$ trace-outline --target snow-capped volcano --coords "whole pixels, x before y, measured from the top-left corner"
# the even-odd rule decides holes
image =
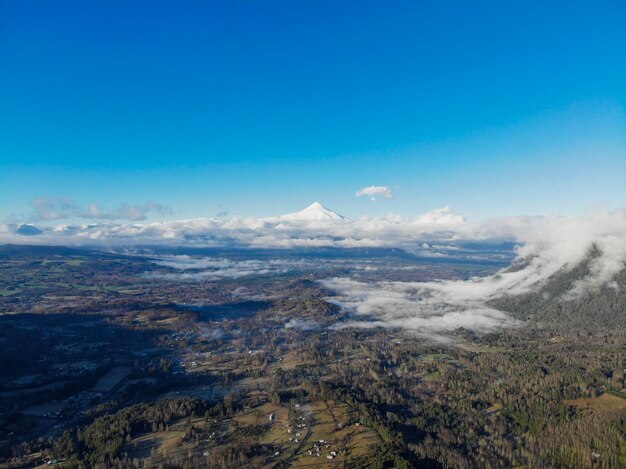
[[[349,221],[349,219],[340,215],[333,211],[325,207],[318,202],[314,202],[314,203],[302,210],[297,212],[275,217],[267,218],[264,220],[269,221]]]

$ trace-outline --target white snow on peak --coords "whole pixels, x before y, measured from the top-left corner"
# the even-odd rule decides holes
[[[340,215],[333,211],[325,207],[318,202],[314,202],[314,203],[302,210],[297,212],[275,217],[264,219],[268,221],[343,221],[349,221],[349,219]]]

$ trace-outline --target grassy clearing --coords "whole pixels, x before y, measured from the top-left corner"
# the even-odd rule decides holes
[[[423,376],[422,379],[427,382],[433,381],[438,379],[440,375],[440,372],[438,371],[434,371]]]
[[[116,367],[111,370],[103,377],[99,380],[97,384],[93,387],[93,391],[100,392],[107,392],[111,390],[116,386],[127,376],[132,372],[132,368],[128,367]]]
[[[608,390],[607,393],[614,396],[619,397],[626,400],[626,392],[623,392],[615,390]]]
[[[141,458],[145,458],[155,454],[164,454],[164,452],[176,447],[181,444],[185,431],[163,431],[165,432],[147,433],[133,439],[125,448],[131,458],[136,457]]]
[[[296,368],[297,366],[307,364],[311,364],[311,362],[303,361],[301,355],[294,351],[292,352],[286,353],[278,363],[277,366],[285,370],[291,370]]]
[[[298,408],[293,408],[288,404],[278,405],[267,403],[249,412],[235,416],[232,421],[237,426],[262,426],[270,428],[261,436],[259,443],[276,445],[282,455],[274,462],[281,462],[291,467],[307,467],[314,463],[318,467],[336,467],[337,463],[348,460],[353,457],[364,455],[371,450],[371,446],[381,443],[377,433],[365,426],[352,424],[353,414],[346,404],[341,403],[319,401],[305,404]],[[337,453],[332,460],[326,459],[333,451]],[[318,444],[320,456],[312,449]],[[270,423],[269,414],[274,414],[274,420]]]
[[[87,260],[82,258],[54,258],[52,259],[45,259],[40,263],[43,265],[58,265],[63,266],[61,265],[74,266],[80,266]]]
[[[382,441],[377,433],[373,430],[364,426],[360,426],[351,432],[350,438],[348,446],[350,457],[358,457],[366,455],[370,451],[372,447],[382,443]]]
[[[124,446],[124,451],[128,452],[129,458],[144,458],[152,456],[157,463],[161,457],[168,455],[174,455],[178,453],[193,451],[201,451],[192,443],[183,441],[186,431],[190,427],[186,419],[181,419],[171,425],[168,430],[160,432],[148,433],[143,433],[137,436]],[[197,428],[202,428],[206,427],[206,423],[203,418],[196,418],[191,420],[191,424]]]
[[[452,356],[448,354],[443,354],[439,353],[441,354],[433,354],[421,355],[419,358],[420,361],[430,362],[433,361],[442,361],[453,360]]]
[[[330,401],[326,402],[317,402],[303,407],[311,418],[310,436],[306,440],[302,448],[296,455],[295,459],[291,462],[290,467],[308,467],[313,464],[317,467],[337,467],[338,463],[349,462],[353,458],[365,455],[376,445],[380,444],[381,440],[377,432],[363,425],[354,422],[354,412],[345,404]],[[311,450],[316,442],[320,447],[320,457],[314,450],[310,456],[307,450]],[[332,452],[336,453],[332,460],[326,459]],[[324,440],[324,444],[319,444],[320,440]]]
[[[140,289],[132,289],[124,288],[120,288],[116,290],[118,291],[117,292],[122,294],[131,295],[137,294],[142,292],[142,290]]]
[[[59,412],[68,406],[68,401],[56,401],[32,406],[22,411],[24,414],[39,417],[43,417],[56,412]]]
[[[485,410],[489,413],[494,413],[499,412],[502,408],[503,407],[501,403],[494,403],[494,404]]]
[[[508,351],[505,347],[499,346],[489,346],[487,345],[483,346],[471,344],[462,344],[458,346],[461,349],[469,352],[480,353],[500,353]]]
[[[603,393],[602,395],[590,398],[584,398],[573,400],[567,400],[563,402],[567,405],[574,406],[582,412],[587,414],[598,413],[603,413],[619,411],[626,409],[626,399],[609,393]]]

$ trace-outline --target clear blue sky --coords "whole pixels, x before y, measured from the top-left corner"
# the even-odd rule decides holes
[[[344,2],[330,1],[51,1],[3,0],[0,5],[0,219],[30,211],[30,201],[41,196],[70,198],[83,205],[95,202],[113,210],[118,204],[152,201],[172,207],[170,218],[209,216],[227,210],[230,214],[269,215],[297,210],[315,200],[351,217],[392,212],[410,216],[446,204],[475,218],[524,214],[572,213],[605,202],[611,209],[626,205],[626,4],[623,0],[529,2],[477,1]],[[354,196],[358,188],[385,184],[395,191],[396,199],[373,202]]]

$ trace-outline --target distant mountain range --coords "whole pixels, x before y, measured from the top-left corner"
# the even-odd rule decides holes
[[[363,216],[352,221],[316,202],[300,211],[266,218],[224,217],[201,218],[165,221],[124,222],[101,220],[87,224],[6,224],[0,223],[0,244],[38,244],[83,247],[117,251],[145,247],[204,249],[298,249],[327,254],[334,249],[399,249],[417,258],[446,262],[451,260],[505,266],[515,257],[520,260],[508,271],[519,275],[502,274],[503,280],[486,286],[498,293],[519,294],[536,290],[536,281],[547,279],[562,268],[569,269],[582,261],[593,244],[598,247],[599,256],[591,265],[591,276],[601,280],[614,276],[626,262],[626,209],[593,211],[584,216],[534,217],[509,217],[472,222],[456,215],[448,208],[436,209],[413,218],[406,218],[392,214],[381,217]]]

